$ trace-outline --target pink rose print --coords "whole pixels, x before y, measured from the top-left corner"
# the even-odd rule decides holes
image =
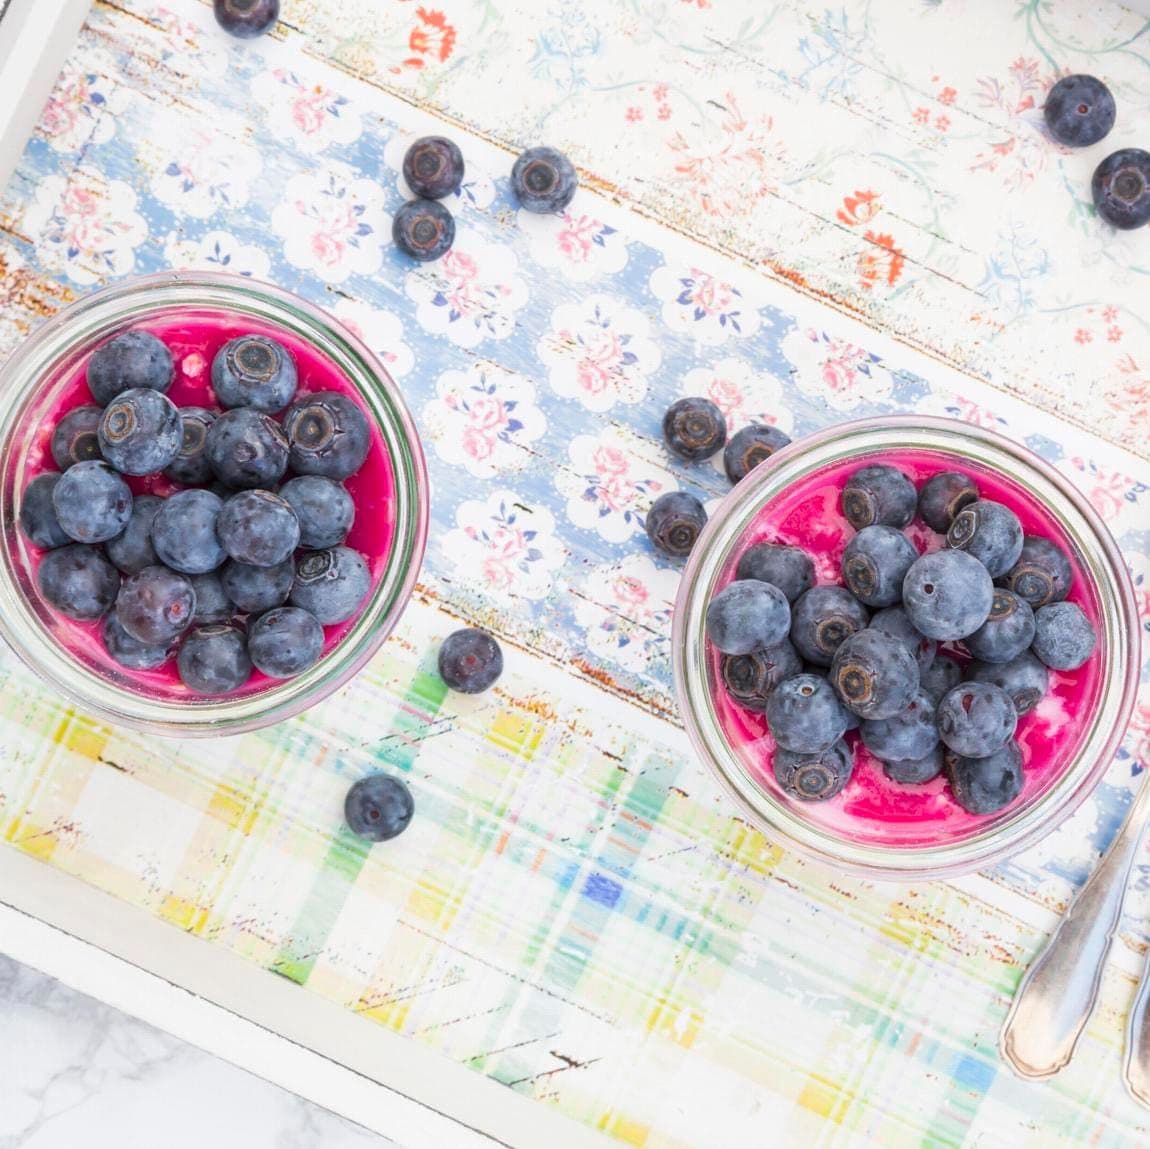
[[[852,410],[862,402],[878,402],[888,398],[892,390],[889,372],[874,370],[879,357],[852,343],[809,328],[804,332],[795,327],[783,340],[783,351],[795,367],[795,381],[800,391],[824,401],[833,408],[840,410]]]
[[[277,68],[257,75],[252,82],[252,92],[256,101],[264,110],[271,133],[310,154],[318,153],[332,144],[348,144],[358,138],[362,130],[360,116],[348,99],[320,82],[312,82],[290,68]]]

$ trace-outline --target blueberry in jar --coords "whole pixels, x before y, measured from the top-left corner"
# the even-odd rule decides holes
[[[537,214],[559,214],[568,207],[577,189],[578,179],[574,166],[564,154],[551,147],[539,146],[527,149],[516,160],[511,173],[511,188],[523,209]]]
[[[971,758],[985,757],[1002,748],[1014,735],[1017,723],[1017,712],[1011,699],[1004,690],[992,684],[981,682],[965,682],[952,690],[939,701],[937,710],[939,735],[946,746],[957,754]]]
[[[929,638],[942,642],[963,639],[976,630],[986,621],[992,605],[994,588],[992,578],[984,565],[963,550],[942,550],[924,555],[912,564],[903,582],[903,606],[915,629]]]
[[[707,459],[723,447],[727,436],[726,420],[720,408],[710,400],[700,397],[687,397],[677,401],[665,412],[662,425],[664,439],[669,449],[681,458],[691,461]]]
[[[847,588],[864,604],[871,607],[887,607],[898,603],[902,596],[902,584],[910,567],[919,556],[915,547],[901,531],[891,527],[877,524],[861,529],[846,545],[842,560],[842,572]]]
[[[218,517],[216,527],[218,539],[229,557],[239,562],[257,566],[276,566],[291,556],[299,544],[300,530],[298,519],[290,504],[278,495],[266,490],[245,490],[237,493],[225,501]]]
[[[400,778],[380,774],[361,779],[352,786],[345,799],[344,813],[348,826],[354,834],[374,843],[386,841],[397,837],[410,825],[414,812],[414,803],[409,789]]]
[[[42,559],[37,572],[39,591],[48,603],[67,617],[82,621],[97,620],[113,606],[120,584],[120,574],[96,547],[73,543],[49,551]]]
[[[1097,635],[1091,622],[1077,604],[1063,601],[1049,604],[1040,608],[1035,614],[1035,637],[1032,645],[1033,653],[1047,666],[1054,670],[1069,671],[1079,669],[1092,655],[1097,643]]]
[[[299,675],[316,663],[322,653],[324,638],[323,628],[310,612],[293,607],[278,607],[260,615],[249,628],[248,643],[248,654],[255,668],[271,678],[284,679]]]
[[[724,469],[731,484],[737,484],[752,470],[791,442],[790,437],[771,424],[751,424],[732,435],[726,445],[723,455]]]
[[[163,470],[176,458],[182,442],[182,425],[178,409],[167,396],[156,391],[142,388],[121,392],[104,410],[98,430],[100,449],[105,459],[122,474],[138,476]]]
[[[177,657],[177,669],[182,682],[195,693],[206,695],[219,695],[229,693],[244,685],[250,676],[252,668],[244,635],[238,628],[228,625],[211,625],[194,628],[186,637],[180,647]]]
[[[489,689],[499,678],[503,669],[503,655],[498,641],[488,633],[475,628],[464,628],[451,633],[441,645],[438,655],[438,668],[440,676],[449,688],[459,693],[476,694]]]
[[[672,557],[681,558],[689,554],[707,521],[706,512],[701,502],[693,495],[679,490],[665,493],[655,500],[646,516],[645,527],[648,537],[658,550]]]
[[[967,680],[973,682],[985,682],[999,687],[1007,693],[1020,717],[1032,711],[1045,696],[1049,683],[1049,673],[1045,665],[1030,651],[1025,651],[1007,663],[987,663],[975,661],[968,666],[966,673]]]
[[[366,416],[354,401],[337,392],[320,392],[299,398],[284,416],[283,429],[290,444],[290,465],[297,475],[319,475],[336,480],[346,479],[358,471],[365,461],[370,447],[371,435]]]
[[[456,231],[454,218],[448,208],[436,200],[417,199],[404,203],[395,214],[392,225],[392,238],[396,246],[409,257],[420,262],[429,262],[440,258],[450,250],[454,242]]]
[[[1073,579],[1071,564],[1066,554],[1048,539],[1038,536],[1024,536],[1021,553],[1017,561],[1002,578],[1001,583],[1036,610],[1050,603],[1065,599],[1070,589]]]
[[[458,191],[462,185],[465,172],[464,158],[460,149],[452,140],[441,136],[425,136],[415,140],[405,154],[402,166],[403,176],[410,189],[416,196],[431,200],[442,199]]]
[[[964,551],[980,561],[994,578],[1004,575],[1015,565],[1021,555],[1023,544],[1023,530],[1017,515],[1001,503],[981,499],[964,507],[955,517],[947,533],[948,547]]]
[[[743,654],[778,644],[788,636],[791,622],[790,606],[784,593],[772,584],[751,580],[738,580],[729,584],[713,597],[707,608],[705,622],[706,635],[717,650],[727,654]]]
[[[1023,785],[1022,756],[1017,742],[1009,741],[1000,748],[987,756],[969,758],[949,750],[945,755],[945,765],[952,793],[957,803],[969,813],[980,815],[995,813],[1010,803],[1021,793]]]
[[[61,477],[58,473],[45,472],[33,479],[25,489],[20,507],[19,518],[21,529],[34,546],[44,549],[51,549],[69,544],[73,539],[63,528],[58,521],[53,500],[54,490]]]
[[[936,659],[937,643],[918,632],[902,606],[891,606],[876,612],[870,619],[869,627],[899,640],[915,658],[920,670],[920,676],[930,669]]]
[[[844,588],[833,586],[816,586],[799,597],[792,607],[791,641],[803,659],[820,667],[829,667],[840,644],[851,635],[866,628],[870,617],[867,609]]]
[[[181,443],[177,455],[164,470],[165,475],[175,482],[190,485],[205,484],[210,482],[213,476],[211,464],[207,456],[207,434],[217,415],[206,408],[191,406],[180,408],[181,432]]]
[[[229,621],[237,609],[224,590],[220,575],[216,572],[208,572],[188,576],[196,595],[196,606],[192,624],[198,626]],[[292,572],[294,578],[294,564]]]
[[[848,521],[857,531],[872,525],[890,526],[900,530],[909,524],[915,513],[918,497],[916,489],[910,479],[895,467],[883,463],[864,467],[852,474],[845,485],[841,496],[842,510]]]
[[[920,671],[920,688],[932,697],[936,703],[945,695],[962,681],[963,675],[962,669],[957,662],[947,656],[941,655],[934,659],[930,666]]]
[[[152,521],[152,543],[160,562],[183,574],[200,574],[215,570],[224,562],[227,556],[219,540],[216,527],[224,502],[215,494],[205,489],[190,489],[172,494],[157,511]]]
[[[1009,663],[1029,648],[1035,636],[1035,615],[1027,602],[1006,588],[995,588],[990,614],[981,627],[963,641],[974,658],[987,663]]]
[[[773,544],[764,542],[750,546],[739,559],[736,569],[736,579],[755,579],[775,585],[785,594],[789,602],[793,603],[815,584],[814,564],[810,556],[797,547]]]
[[[361,554],[347,547],[339,546],[328,550],[311,552],[302,556],[296,563],[294,584],[289,597],[293,605],[308,610],[325,626],[345,621],[355,614],[370,591],[371,578],[366,561]]]
[[[120,334],[105,343],[93,353],[86,370],[87,383],[96,403],[103,407],[124,391],[145,388],[164,393],[168,391],[174,378],[175,370],[171,353],[165,344],[152,334],[142,331],[134,330]]]
[[[840,739],[827,748],[817,752],[802,754],[781,748],[774,754],[773,767],[776,779],[785,793],[801,801],[822,801],[832,798],[843,790],[850,779],[854,765],[853,754],[848,745]]]
[[[152,528],[153,520],[163,504],[163,499],[152,495],[142,495],[134,498],[129,519],[123,531],[105,542],[105,551],[108,557],[119,570],[126,574],[133,574],[147,567],[157,564],[159,560],[152,542]]]
[[[765,711],[769,728],[778,746],[800,754],[815,754],[828,749],[843,736],[849,725],[848,715],[828,681],[824,677],[808,674],[801,674],[782,681],[768,697]]]
[[[930,752],[918,759],[891,759],[882,761],[882,768],[885,775],[893,781],[908,785],[921,785],[934,780],[943,771],[945,755],[943,746],[939,741]]]
[[[896,761],[919,761],[931,755],[940,741],[936,721],[936,701],[920,688],[905,707],[890,717],[878,719],[864,719],[861,724],[861,736],[863,743],[872,754],[885,762]]]
[[[267,488],[278,482],[288,468],[289,447],[284,428],[267,414],[250,408],[236,408],[219,415],[207,429],[205,453],[214,475],[229,487],[238,489]]]
[[[74,465],[59,478],[52,492],[52,502],[60,527],[75,541],[90,544],[103,542],[121,533],[127,527],[134,499],[122,476],[105,461],[89,461]]]
[[[227,562],[219,575],[223,592],[239,611],[255,614],[280,606],[287,601],[295,581],[295,561],[290,557],[283,562],[274,566],[258,566],[232,561]]]
[[[107,614],[103,624],[102,635],[105,647],[112,659],[120,665],[128,669],[139,670],[150,670],[158,668],[167,662],[171,656],[171,646],[167,643],[152,643],[142,642],[130,635],[123,627],[114,611]]]
[[[729,696],[742,708],[764,713],[768,697],[780,682],[803,672],[803,664],[792,644],[785,640],[776,645],[739,655],[723,655],[720,661],[720,677]]]
[[[83,405],[68,412],[60,421],[53,433],[51,441],[51,452],[56,465],[63,471],[80,462],[103,459],[97,431],[103,415],[103,408],[93,405]]]
[[[300,530],[299,546],[313,549],[325,549],[341,544],[346,538],[355,519],[355,503],[342,484],[323,476],[305,475],[290,480],[280,488],[279,495],[295,510]]]
[[[844,706],[863,719],[889,718],[901,712],[910,704],[919,688],[919,673],[917,661],[900,640],[868,628],[850,636],[836,650],[830,672],[830,681]]]
[[[192,624],[196,604],[194,588],[186,577],[161,565],[152,565],[126,577],[121,586],[115,604],[116,615],[124,630],[139,642],[154,645],[169,644]]]
[[[944,472],[933,475],[923,486],[918,497],[918,513],[925,523],[937,532],[945,534],[959,511],[980,498],[977,486],[969,476],[958,472]]]
[[[250,407],[268,414],[280,411],[290,403],[295,395],[298,383],[297,368],[289,351],[278,341],[266,336],[249,334],[236,337],[227,342],[214,357],[211,369],[212,386],[219,401],[226,408]]]

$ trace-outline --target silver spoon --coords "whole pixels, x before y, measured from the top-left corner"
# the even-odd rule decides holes
[[[1021,982],[1000,1036],[1000,1053],[1017,1074],[1030,1080],[1051,1077],[1067,1065],[1096,1002],[1104,965],[1119,922],[1128,881],[1147,823],[1150,789],[1144,781],[1129,810],[1120,831]],[[1138,1100],[1150,1105],[1150,1034],[1143,1023],[1150,995],[1150,979],[1144,976],[1128,1031],[1126,1075],[1127,1086]]]

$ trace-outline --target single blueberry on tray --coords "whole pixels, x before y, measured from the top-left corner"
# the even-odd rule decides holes
[[[88,386],[97,404],[104,407],[125,390],[148,388],[163,393],[170,388],[175,372],[171,353],[165,344],[152,334],[142,331],[128,331],[117,336],[105,343],[93,353],[88,365],[86,375]]]
[[[189,485],[209,483],[214,475],[207,454],[207,438],[209,429],[216,419],[216,414],[208,409],[193,406],[180,408],[182,434],[180,448],[176,456],[164,471],[166,476],[176,482]]]
[[[1001,579],[1001,583],[1025,601],[1035,610],[1052,602],[1063,600],[1069,592],[1073,579],[1070,560],[1063,551],[1048,539],[1037,536],[1024,536],[1021,553],[1016,563]]]
[[[416,196],[432,200],[441,199],[458,191],[462,184],[465,172],[464,158],[460,149],[452,140],[441,136],[425,136],[415,140],[405,154],[402,167],[404,178],[411,190]]]
[[[84,405],[69,411],[60,421],[52,435],[51,444],[51,453],[56,464],[62,471],[79,462],[103,459],[97,431],[103,415],[103,408],[93,405]]]
[[[371,443],[370,429],[365,414],[354,401],[336,392],[320,392],[299,398],[284,416],[283,429],[290,444],[290,461],[292,469],[298,474],[320,475],[336,480],[346,479],[358,471],[366,459]]]
[[[301,539],[298,519],[290,504],[278,495],[266,490],[248,490],[239,492],[225,501],[217,519],[216,528],[218,540],[231,559],[251,565],[269,567],[282,563],[294,553]]]
[[[833,586],[815,586],[795,600],[792,610],[791,640],[799,654],[807,661],[821,667],[829,667],[840,644],[849,636],[864,629],[869,621],[869,611],[844,588]]]
[[[1004,746],[984,757],[966,757],[949,750],[945,755],[945,766],[954,798],[963,809],[973,814],[990,814],[1002,809],[1020,794],[1023,786],[1022,755],[1018,744],[1009,740]]]
[[[645,527],[649,540],[662,552],[672,557],[684,557],[689,554],[707,521],[706,512],[701,502],[694,496],[682,491],[671,491],[665,493],[655,500],[646,516]]]
[[[66,545],[74,540],[61,526],[56,515],[53,499],[54,490],[61,477],[58,473],[45,472],[33,479],[26,488],[20,505],[19,518],[21,528],[30,541],[36,546],[46,550]]]
[[[104,551],[118,569],[126,574],[133,574],[147,567],[157,564],[159,560],[152,542],[152,530],[153,520],[165,501],[155,495],[141,495],[134,499],[128,523],[120,534],[106,541]]]
[[[483,631],[473,628],[465,628],[452,633],[443,641],[438,654],[438,667],[440,675],[449,688],[461,693],[475,694],[486,690],[496,682],[503,671],[503,657],[501,647],[495,638]]]
[[[187,687],[198,694],[215,695],[230,693],[244,684],[250,676],[252,668],[243,633],[235,627],[227,625],[211,625],[194,628],[187,636],[181,645],[177,658],[177,667],[181,679]]]
[[[1150,222],[1150,152],[1135,148],[1127,148],[1114,153],[1103,161],[1095,171],[1092,182],[1093,200],[1099,216],[1116,228],[1125,230],[1139,228]]]
[[[763,712],[770,694],[780,682],[803,672],[803,664],[791,642],[785,640],[774,646],[740,655],[723,655],[720,661],[720,676],[728,693],[737,704],[748,710]]]
[[[791,442],[790,437],[770,424],[752,424],[736,432],[727,443],[723,455],[724,469],[731,484],[737,484],[752,470]]]
[[[956,687],[943,697],[937,708],[939,734],[943,742],[957,754],[972,758],[985,757],[1000,749],[1013,737],[1017,723],[1017,712],[1009,695],[999,687],[985,682],[967,682]]]
[[[1062,78],[1054,84],[1047,96],[1044,107],[1044,117],[1051,134],[1058,142],[1071,147],[1083,147],[1092,145],[1103,139],[1113,127],[1116,119],[1116,105],[1110,90],[1102,81],[1091,75],[1073,74]]]
[[[678,400],[665,411],[662,425],[663,435],[669,449],[682,458],[692,461],[696,461],[708,458],[724,446],[727,435],[726,420],[720,408],[709,400],[699,397],[689,397]]]
[[[292,604],[309,611],[325,626],[345,621],[357,612],[371,588],[371,576],[364,556],[349,548],[340,546],[326,550],[311,552],[301,557],[296,563],[294,584],[289,596]]]
[[[223,502],[216,494],[204,489],[190,489],[172,494],[157,511],[152,521],[152,545],[162,563],[183,574],[199,574],[216,570],[228,557],[219,540],[216,529]]]
[[[86,621],[98,619],[113,606],[120,584],[120,575],[98,548],[80,544],[71,544],[49,551],[42,559],[37,574],[39,589],[45,600],[63,614],[77,620]]]
[[[920,633],[938,641],[952,641],[967,637],[982,625],[990,613],[994,589],[992,578],[984,565],[965,551],[955,550],[942,550],[925,555],[916,560],[909,569],[903,583],[903,605],[913,625]]]
[[[525,150],[515,162],[511,175],[511,187],[522,208],[533,213],[554,214],[563,212],[571,202],[577,189],[578,179],[574,166],[564,154],[551,147],[539,146]]]
[[[393,839],[405,831],[413,818],[414,802],[409,789],[402,780],[394,776],[381,774],[369,776],[355,783],[346,795],[344,811],[348,827],[358,836],[375,843]]]
[[[786,596],[776,586],[755,580],[738,580],[729,584],[713,597],[707,608],[705,622],[707,636],[719,651],[729,654],[744,654],[778,644],[786,638],[790,630],[791,612]]]
[[[848,589],[864,604],[871,607],[889,607],[901,601],[903,581],[911,565],[919,557],[916,548],[901,531],[889,526],[875,524],[859,531],[845,546],[842,561],[843,577]]]
[[[280,0],[213,0],[214,14],[221,28],[237,38],[246,39],[257,37],[269,31],[278,21],[280,9]]]
[[[994,578],[1005,575],[1019,559],[1023,544],[1023,530],[1017,515],[1003,504],[990,500],[979,500],[964,507],[955,517],[947,533],[947,543],[949,547],[964,551],[980,561]]]
[[[803,755],[780,747],[774,755],[773,768],[777,782],[789,796],[804,801],[818,801],[830,799],[842,791],[851,777],[854,764],[853,754],[845,742],[840,739],[824,750]]]
[[[1055,602],[1040,608],[1035,614],[1035,635],[1032,649],[1035,655],[1051,669],[1063,671],[1077,670],[1090,658],[1097,644],[1097,635],[1091,622],[1077,604],[1069,602]]]
[[[957,513],[967,505],[979,498],[978,488],[968,476],[958,472],[944,472],[933,475],[923,486],[918,497],[918,514],[935,531],[945,534]]]
[[[809,555],[797,547],[773,544],[763,542],[750,547],[740,557],[736,570],[736,579],[755,579],[766,582],[778,587],[792,604],[815,584],[814,563]]]
[[[843,514],[857,531],[872,525],[886,525],[900,530],[911,522],[917,506],[918,494],[911,480],[895,467],[883,463],[863,467],[851,475],[844,487],[841,498]]]
[[[322,653],[324,638],[323,628],[310,612],[293,607],[278,607],[261,615],[249,626],[248,653],[255,668],[271,678],[285,679],[299,675],[316,663]]]
[[[121,586],[115,604],[116,615],[126,633],[141,643],[157,645],[170,643],[191,625],[196,605],[194,588],[186,577],[162,565],[152,565],[126,577]]]
[[[901,640],[868,628],[850,636],[841,643],[835,653],[831,666],[830,681],[845,706],[862,719],[890,718],[904,710],[911,702],[919,688],[919,671],[916,659]]]
[[[828,681],[822,676],[801,674],[782,681],[769,696],[766,706],[766,717],[771,732],[778,746],[802,754],[814,754],[828,749],[843,736],[849,725],[848,715]]]
[[[1000,687],[1009,695],[1020,718],[1034,709],[1045,695],[1049,684],[1049,673],[1045,665],[1030,651],[1025,651],[1009,662],[1003,664],[974,662],[968,666],[966,676],[968,681],[988,683]]]
[[[59,526],[75,541],[91,544],[105,541],[118,535],[128,525],[133,503],[131,491],[122,477],[105,461],[90,461],[76,464],[63,474],[54,487],[52,498]]]
[[[397,247],[411,258],[420,262],[428,262],[441,258],[453,245],[456,231],[455,220],[448,208],[435,200],[416,199],[405,203],[395,213],[392,226],[392,238]]]
[[[255,614],[277,607],[286,602],[295,582],[295,561],[290,557],[276,566],[258,566],[232,561],[226,562],[220,574],[221,586],[228,599],[242,612]]]
[[[280,488],[279,495],[295,510],[300,530],[299,546],[312,549],[326,549],[344,542],[355,518],[355,504],[350,494],[339,482],[322,476],[304,475],[290,480]]]
[[[211,370],[212,387],[224,408],[250,407],[269,414],[280,411],[293,400],[297,386],[297,370],[294,360],[286,348],[276,340],[261,335],[242,335],[227,342],[214,357]]]
[[[230,487],[239,489],[272,487],[283,475],[288,467],[289,449],[284,428],[267,414],[250,408],[234,408],[217,417],[207,430],[205,452],[213,473],[221,481]]]

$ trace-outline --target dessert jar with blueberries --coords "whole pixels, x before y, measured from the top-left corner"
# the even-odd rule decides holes
[[[171,735],[235,733],[281,721],[323,698],[354,675],[386,639],[410,596],[423,554],[428,520],[426,471],[417,433],[398,389],[372,354],[332,317],[288,292],[236,276],[192,273],[146,277],[95,293],[52,318],[23,345],[0,373],[0,502],[5,530],[0,555],[0,633],[25,662],[62,695],[100,718]]]

